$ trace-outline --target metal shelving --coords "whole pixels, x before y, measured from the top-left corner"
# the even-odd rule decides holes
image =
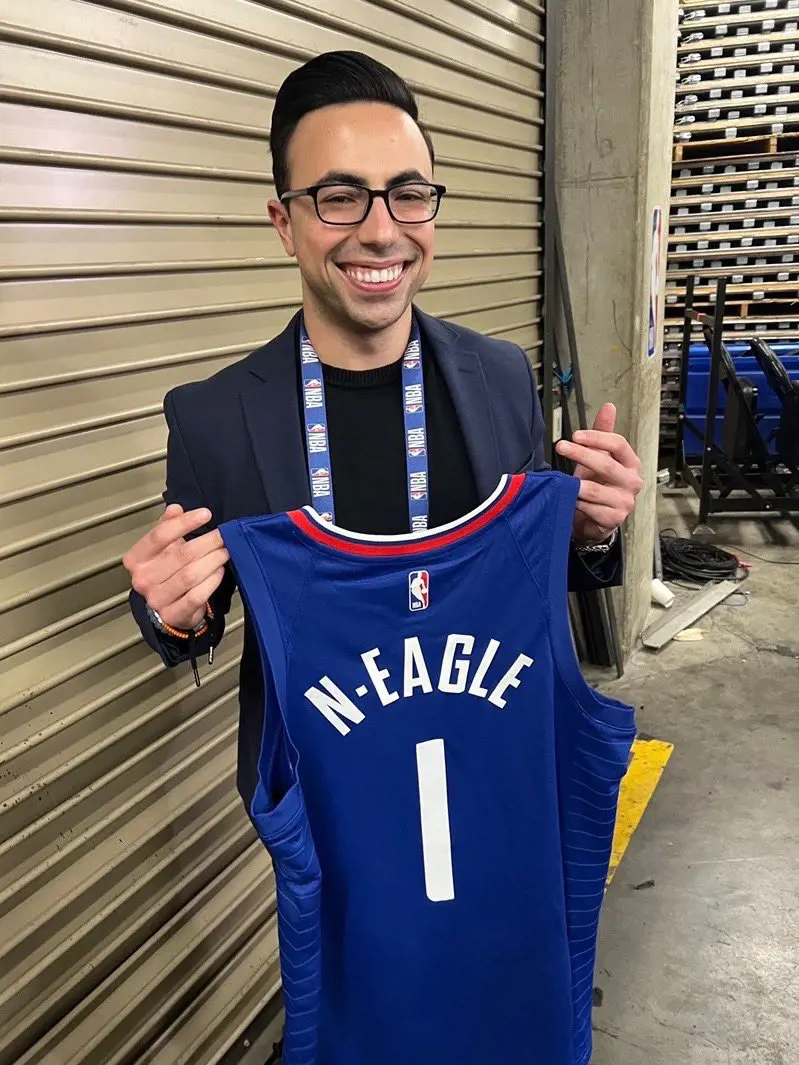
[[[773,340],[799,340],[799,0],[755,0],[723,3],[704,0],[681,0],[674,134],[674,158],[667,273],[660,446],[668,453],[676,422],[683,303],[688,276],[699,277],[694,299],[699,310],[711,307],[719,278],[728,278],[725,336],[732,341],[754,335]]]

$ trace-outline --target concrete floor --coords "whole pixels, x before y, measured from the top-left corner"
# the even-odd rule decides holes
[[[657,653],[638,651],[621,681],[602,682],[602,688],[638,706],[640,732],[676,744],[670,763],[606,895],[596,980],[603,1001],[594,1010],[595,1052],[592,1065],[796,1065],[799,1055],[799,568],[748,559],[753,565],[744,589],[696,624],[705,630],[702,643],[672,643]],[[775,562],[799,559],[799,532],[790,524],[714,519],[711,542],[723,547],[747,548]],[[660,527],[672,526],[685,536],[696,501],[678,494],[662,500]],[[654,887],[635,887],[654,879]]]

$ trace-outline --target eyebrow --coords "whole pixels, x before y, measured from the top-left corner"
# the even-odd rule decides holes
[[[317,184],[339,184],[368,186],[368,182],[361,176],[350,172],[330,170],[320,178]],[[417,182],[428,183],[428,179],[417,169],[409,169],[391,178],[385,187],[390,188],[409,182]]]

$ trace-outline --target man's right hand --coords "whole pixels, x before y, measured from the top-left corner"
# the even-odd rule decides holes
[[[187,512],[178,504],[170,504],[157,524],[132,546],[123,558],[123,565],[130,575],[132,586],[159,615],[165,623],[175,628],[189,630],[199,625],[204,616],[206,603],[222,581],[229,556],[220,533],[217,529],[187,541],[186,536],[211,521],[210,510],[200,509]]]

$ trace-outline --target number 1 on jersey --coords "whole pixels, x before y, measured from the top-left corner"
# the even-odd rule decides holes
[[[452,854],[447,792],[446,765],[443,739],[435,739],[416,744],[416,751],[421,821],[422,845],[427,898],[435,902],[454,900],[455,895],[453,878]]]

